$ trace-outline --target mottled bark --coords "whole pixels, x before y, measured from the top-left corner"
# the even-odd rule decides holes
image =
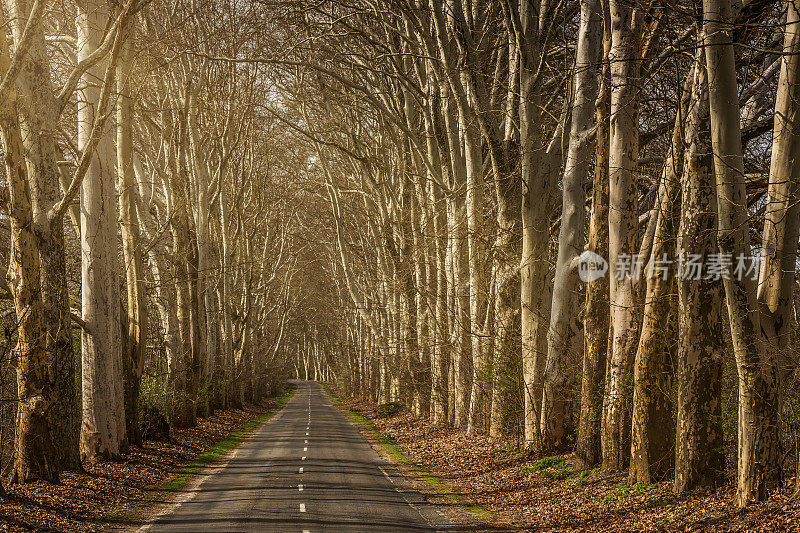
[[[16,366],[18,402],[16,412],[14,447],[10,475],[10,482],[25,482],[41,479],[58,482],[59,465],[51,437],[48,421],[52,399],[47,394],[46,334],[40,290],[39,255],[33,228],[33,217],[30,190],[18,114],[16,89],[13,80],[0,95],[0,139],[3,144],[5,173],[8,189],[8,203],[11,232],[7,281],[12,294],[17,321],[17,342],[12,354]],[[11,64],[5,34],[0,36],[0,79],[7,75]],[[0,23],[4,22],[0,13]]]
[[[74,354],[67,279],[63,220],[52,218],[51,209],[61,196],[59,185],[61,174],[58,164],[60,155],[56,140],[57,136],[58,106],[55,96],[55,87],[50,76],[49,58],[43,29],[34,26],[29,32],[31,43],[17,80],[19,118],[30,186],[35,234],[38,246],[41,270],[48,274],[40,279],[45,324],[49,395],[53,400],[49,409],[50,429],[61,469],[81,469],[78,441],[80,425],[80,409],[75,377],[77,370]],[[24,0],[6,1],[15,40],[20,41],[31,12],[32,2]],[[73,211],[77,214],[77,205]]]
[[[695,78],[693,67],[685,79],[674,124],[672,137],[657,193],[656,206],[650,216],[656,218],[648,264],[644,272],[646,283],[642,327],[634,367],[634,389],[633,393],[631,459],[629,474],[629,483],[649,483],[666,478],[672,474],[674,462],[675,425],[673,415],[673,360],[677,328],[674,295],[675,281],[677,270],[675,260],[678,213],[680,209],[680,181],[682,174],[684,151],[684,128]]]
[[[609,271],[606,274],[586,284],[586,305],[584,313],[584,345],[580,416],[575,453],[578,460],[585,466],[597,464],[602,460],[601,439],[601,426],[609,330]],[[607,61],[603,65],[600,90],[595,104],[597,125],[594,174],[587,250],[607,260],[608,250],[609,169],[608,165],[609,137],[610,70]],[[601,0],[604,33],[603,38],[603,57],[607,59],[611,44],[610,14],[607,0]]]
[[[766,348],[760,333],[762,325],[758,307],[755,281],[746,276],[741,279],[729,278],[724,281],[727,308],[739,378],[738,455],[736,504],[742,508],[752,501],[765,499],[769,491],[780,482],[779,433],[777,390],[779,378],[773,353]],[[710,122],[716,179],[719,252],[732,257],[747,257],[751,254],[747,207],[734,52],[730,23],[733,19],[730,0],[703,0],[705,56],[708,71]]]
[[[685,265],[677,282],[679,310],[677,371],[678,391],[676,447],[674,489],[678,494],[699,488],[712,488],[724,481],[724,459],[722,433],[721,391],[725,332],[722,317],[722,288],[720,280],[695,278]],[[686,264],[691,256],[704,258],[716,251],[715,187],[711,155],[708,108],[707,75],[702,54],[693,71],[694,82],[692,100],[688,110],[685,137],[686,148],[682,182],[682,208],[676,255]]]
[[[635,270],[622,267],[638,260],[638,197],[636,185],[636,174],[638,155],[638,100],[640,92],[639,80],[642,15],[640,10],[621,0],[611,0],[609,4],[612,24],[612,44],[609,56],[611,72],[610,140],[609,159],[609,253],[611,328],[611,357],[606,379],[602,439],[604,470],[624,470],[629,448],[630,400],[632,384],[632,368],[637,347],[639,321],[637,317],[639,301],[636,288],[638,278]]]
[[[582,0],[574,79],[574,95],[569,145],[562,182],[562,213],[548,337],[548,349],[544,380],[541,413],[542,444],[545,451],[564,447],[564,440],[571,427],[571,408],[574,376],[571,371],[576,367],[583,347],[583,332],[578,311],[580,298],[577,260],[585,245],[584,229],[586,216],[584,191],[590,168],[591,146],[587,138],[595,118],[595,101],[597,94],[597,68],[601,50],[602,20],[599,0]]]
[[[104,131],[93,131],[95,123],[101,124],[101,90],[96,81],[105,79],[106,61],[100,61],[83,74],[78,93],[78,149],[91,152],[96,146],[81,184],[82,317],[87,327],[82,333],[82,390],[83,418],[80,439],[81,456],[87,460],[120,455],[127,446],[123,398],[119,287],[117,275],[120,269],[117,259],[117,207],[114,184],[116,180],[113,139]],[[78,60],[84,59],[96,50],[101,42],[109,20],[107,4],[99,0],[88,0],[79,3],[77,23],[78,43]]]

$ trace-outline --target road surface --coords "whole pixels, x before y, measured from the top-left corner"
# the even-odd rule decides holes
[[[218,467],[188,494],[188,498],[140,530],[151,532],[259,531],[264,532],[410,532],[450,531],[447,519],[375,452],[347,416],[333,404],[319,383],[298,382],[298,389],[283,409],[240,444],[227,463]]]

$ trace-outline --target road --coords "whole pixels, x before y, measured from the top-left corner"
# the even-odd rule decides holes
[[[218,467],[187,495],[185,500],[140,530],[151,532],[249,531],[268,532],[338,532],[353,531],[410,532],[450,530],[447,519],[404,479],[395,468],[381,458],[363,437],[353,422],[333,404],[321,385],[310,382],[297,382],[298,389],[283,409],[241,443],[226,463]]]

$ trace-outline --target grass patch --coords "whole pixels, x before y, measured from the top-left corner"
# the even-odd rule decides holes
[[[282,408],[293,394],[294,388],[276,399],[276,406],[263,414],[251,419],[219,441],[207,452],[200,456],[182,470],[180,475],[163,485],[160,490],[173,491],[182,488],[190,479],[194,475],[217,460],[242,441],[249,432]]]
[[[586,480],[590,474],[592,470],[583,470],[578,474],[577,479],[575,483],[576,486],[583,486],[586,484]]]
[[[547,457],[538,460],[533,464],[533,469],[539,471],[548,468],[565,464],[568,464],[563,457],[557,456]]]
[[[653,497],[648,499],[639,506],[637,510],[642,510],[675,506],[679,503],[679,499],[672,495],[665,495],[663,496],[659,496]]]
[[[352,419],[373,439],[380,445],[393,461],[405,465],[418,479],[435,488],[442,494],[455,503],[460,505],[480,520],[491,521],[492,517],[491,513],[482,507],[466,502],[462,496],[456,492],[439,477],[423,470],[406,456],[397,444],[394,437],[381,434],[369,419],[347,408],[339,397],[334,394],[328,384],[324,385],[326,391],[334,403],[338,406]]]
[[[566,461],[563,457],[557,456],[547,457],[537,460],[531,468],[524,468],[524,471],[531,473],[538,473],[539,477],[548,479],[563,480],[568,479],[576,475],[576,472],[572,471],[573,464]],[[580,482],[584,483],[583,478]]]

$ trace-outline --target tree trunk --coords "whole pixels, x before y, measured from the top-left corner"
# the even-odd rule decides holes
[[[638,260],[638,213],[636,179],[638,152],[638,119],[640,37],[643,13],[622,0],[611,0],[610,7],[612,26],[612,45],[609,56],[611,75],[610,142],[609,159],[610,178],[609,197],[609,244],[611,323],[612,330],[611,355],[604,405],[604,423],[602,437],[604,470],[624,470],[629,444],[629,404],[631,395],[632,369],[637,347],[638,331],[638,319],[637,270],[620,266],[635,265]]]
[[[460,117],[464,134],[466,169],[466,203],[468,231],[467,235],[468,249],[470,319],[472,362],[472,380],[467,419],[467,433],[471,435],[478,431],[480,413],[485,393],[486,369],[486,344],[482,329],[485,320],[487,291],[485,281],[486,257],[482,234],[484,230],[482,218],[483,194],[483,161],[480,144],[480,134],[474,117],[468,117],[461,113]]]
[[[797,156],[800,151],[800,54],[800,9],[796,2],[786,1],[787,10],[781,66],[775,105],[773,140],[767,203],[764,226],[758,293],[763,330],[767,331],[768,350],[776,355],[776,365],[778,400],[777,412],[781,413],[783,394],[782,384],[796,368],[795,358],[791,347],[793,294],[796,267],[798,235],[800,231],[800,163]],[[800,495],[800,487],[795,490]]]
[[[54,94],[55,88],[50,78],[50,68],[44,31],[39,27],[32,30],[31,45],[17,80],[19,117],[29,180],[35,230],[38,245],[41,270],[48,274],[41,277],[41,296],[44,308],[44,322],[47,333],[46,342],[49,397],[53,399],[50,408],[50,431],[54,442],[59,465],[63,469],[77,470],[81,468],[78,440],[80,425],[80,409],[75,377],[77,371],[74,353],[66,269],[63,220],[51,218],[50,210],[60,197],[59,183],[61,174],[58,166],[59,150],[56,142],[57,132],[58,107]],[[6,1],[15,40],[20,41],[31,11],[30,2],[23,0]]]
[[[603,275],[586,283],[586,303],[584,323],[585,341],[581,390],[581,402],[579,426],[575,453],[578,460],[587,468],[602,461],[601,438],[601,426],[609,330],[609,271]],[[595,169],[587,251],[607,261],[608,249],[609,170],[608,164],[609,136],[610,74],[608,62],[604,61],[600,90],[595,104],[597,121]],[[611,41],[610,17],[608,0],[601,0],[604,32],[603,43],[603,57],[607,58],[610,51]]]
[[[674,462],[674,429],[671,394],[673,380],[669,349],[674,342],[676,328],[671,299],[673,284],[671,262],[674,255],[675,223],[675,207],[678,203],[678,172],[676,160],[682,154],[674,152],[667,159],[657,200],[658,211],[650,216],[658,216],[650,262],[646,270],[647,284],[644,301],[643,322],[634,367],[631,457],[629,476],[630,485],[639,482],[647,484],[664,479],[671,474]],[[680,131],[682,124],[676,124],[676,133]]]
[[[545,21],[548,1],[519,3],[521,38],[517,40],[520,63],[519,100],[520,162],[522,183],[521,214],[522,237],[520,271],[520,300],[521,340],[524,410],[524,437],[526,446],[538,451],[541,447],[541,432],[540,428],[542,391],[547,351],[547,336],[552,300],[551,270],[549,249],[550,237],[550,223],[556,187],[557,174],[560,170],[561,154],[549,154],[539,123],[541,94],[538,85],[539,38]],[[561,142],[550,144],[560,150]]]
[[[761,327],[755,281],[745,276],[741,280],[730,277],[724,280],[727,307],[739,379],[738,456],[736,505],[743,507],[752,501],[765,499],[769,491],[780,482],[779,427],[777,399],[779,378],[775,362],[775,355],[766,350],[760,333]],[[720,253],[731,258],[748,257],[751,253],[742,149],[734,52],[731,34],[731,0],[703,0],[704,39],[708,76],[711,135],[717,188],[718,240]]]
[[[192,313],[191,270],[190,259],[192,255],[192,247],[190,231],[188,198],[186,194],[188,179],[188,170],[186,166],[187,131],[185,108],[178,118],[178,132],[175,150],[176,154],[170,172],[169,193],[173,201],[171,223],[173,246],[173,269],[176,288],[176,300],[179,341],[178,354],[182,361],[183,375],[182,379],[183,389],[177,391],[180,395],[174,422],[178,427],[193,427],[196,423],[196,402],[197,384],[194,378],[195,374]]]
[[[46,345],[42,302],[40,296],[39,255],[33,230],[33,219],[30,190],[18,117],[16,88],[13,79],[4,94],[0,94],[0,136],[4,151],[5,174],[8,186],[11,233],[7,279],[12,294],[17,320],[17,343],[12,355],[16,365],[18,399],[13,456],[10,479],[12,483],[19,482],[23,483],[38,479],[57,482],[59,475],[58,459],[51,438],[48,417],[52,400],[47,395],[46,386],[47,380]],[[0,37],[0,79],[9,73],[10,61],[4,32]],[[0,23],[4,22],[0,13]]]
[[[117,161],[121,231],[125,273],[127,304],[127,330],[124,335],[125,342],[122,347],[125,417],[128,440],[130,444],[141,445],[142,439],[139,424],[138,407],[145,352],[147,329],[147,307],[138,218],[136,208],[137,183],[133,163],[133,112],[130,92],[131,84],[132,52],[128,43],[123,48],[117,69],[117,83],[119,95],[117,102]]]
[[[586,137],[595,117],[594,106],[597,93],[597,78],[596,71],[601,49],[602,21],[599,0],[582,0],[575,68],[574,95],[569,146],[562,183],[563,202],[556,269],[553,292],[541,413],[542,444],[545,451],[564,447],[564,440],[571,425],[572,377],[570,370],[579,359],[583,346],[583,340],[579,312],[579,296],[578,257],[584,248],[585,202],[584,190],[590,166],[591,146]]]
[[[88,460],[118,456],[127,446],[123,397],[119,286],[116,274],[119,269],[117,258],[117,207],[115,199],[115,174],[112,138],[103,134],[81,185],[82,317],[88,328],[82,333],[82,385],[83,417],[80,441],[81,456]],[[85,150],[89,144],[99,102],[100,90],[96,81],[104,78],[105,61],[101,61],[88,69],[81,78],[78,100],[78,149]],[[108,22],[108,12],[105,3],[99,0],[87,0],[80,3],[77,22],[78,44],[78,61],[83,60],[95,51],[101,42]]]
[[[676,256],[684,262],[677,284],[679,309],[677,374],[678,384],[677,427],[674,490],[679,494],[699,488],[713,488],[724,481],[724,465],[721,392],[725,333],[722,318],[722,289],[720,280],[703,279],[693,275],[687,263],[690,258],[703,258],[715,252],[717,245],[715,235],[715,196],[709,130],[707,74],[702,54],[695,65],[692,100],[688,111],[685,138],[686,151],[682,182],[682,209]]]
[[[199,304],[202,309],[201,317],[205,327],[205,344],[202,379],[206,393],[203,405],[204,414],[212,414],[215,394],[215,380],[219,378],[215,375],[218,356],[218,341],[219,325],[217,321],[209,318],[218,316],[214,311],[216,307],[215,291],[209,275],[210,261],[209,211],[209,196],[210,178],[207,164],[203,156],[199,135],[197,95],[193,90],[191,97],[189,111],[189,136],[196,195],[195,208],[195,223],[197,239],[198,267],[200,298]]]
[[[453,422],[454,427],[465,427],[467,422],[472,369],[471,347],[470,282],[469,274],[468,229],[466,199],[467,177],[463,146],[459,141],[457,117],[452,93],[443,94],[443,115],[449,151],[449,164],[451,168],[452,178],[451,192],[448,196],[448,226],[453,282],[453,323],[451,334],[453,339],[452,362],[454,387]],[[443,84],[442,92],[447,91],[447,86]]]

